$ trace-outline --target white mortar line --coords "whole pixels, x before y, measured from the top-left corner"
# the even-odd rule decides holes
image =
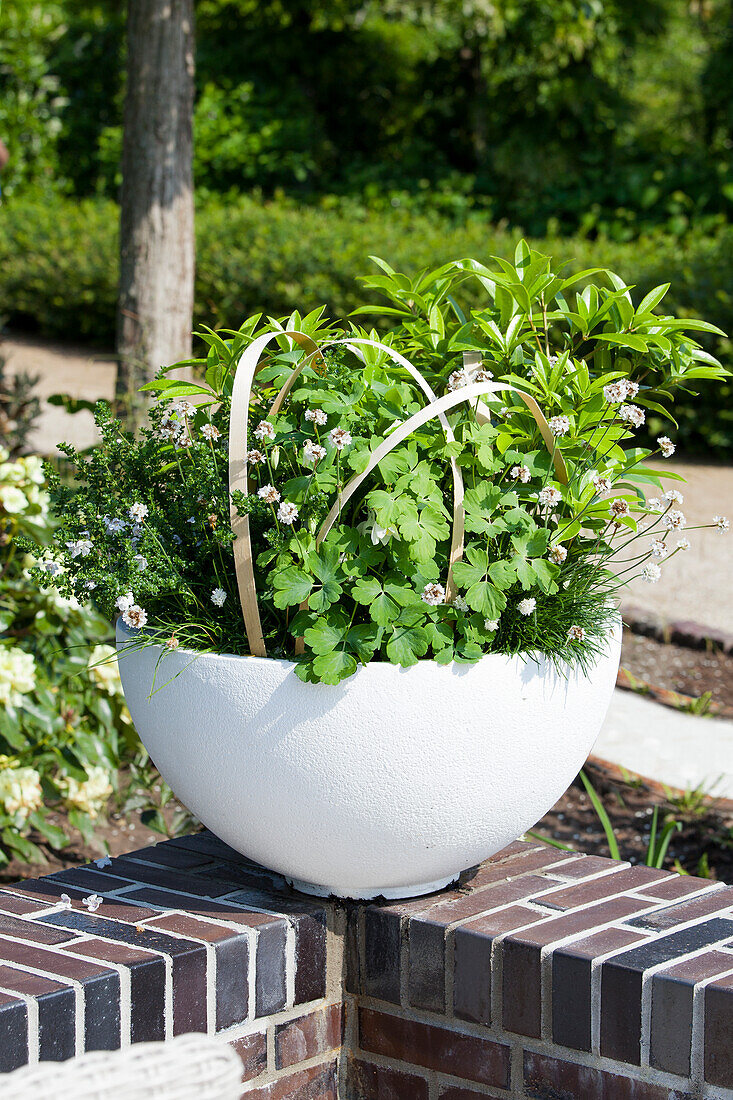
[[[248,1010],[247,1017],[250,1021],[255,1018],[256,1008],[256,964],[258,937],[257,929],[252,929],[248,938],[248,949],[249,953],[248,962]]]
[[[39,1017],[37,1001],[32,995],[20,993],[1,986],[0,991],[18,1000],[22,1000],[26,1006],[27,1018],[28,1064],[32,1065],[38,1063],[39,1059]]]
[[[705,987],[720,978],[733,973],[733,960],[731,960],[731,968],[701,980],[695,986],[693,992],[693,1013],[691,1051],[691,1079],[697,1087],[702,1087],[704,1083],[704,1005]],[[725,1090],[733,1095],[733,1087],[729,1090]]]
[[[296,953],[296,940],[294,924],[288,920],[286,927],[285,958],[286,1002],[285,1007],[293,1007],[295,1000]]]

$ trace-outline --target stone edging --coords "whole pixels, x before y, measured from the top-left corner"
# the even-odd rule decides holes
[[[670,643],[689,648],[719,650],[727,654],[733,654],[733,633],[728,632],[687,620],[676,620],[668,622],[655,613],[634,605],[624,605],[621,610],[624,625],[633,633],[651,638],[662,643]]]

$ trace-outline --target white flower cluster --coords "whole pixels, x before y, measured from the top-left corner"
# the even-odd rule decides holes
[[[517,480],[523,483],[528,483],[531,479],[531,474],[529,468],[525,465],[516,465],[510,469],[510,476],[513,480]]]
[[[99,644],[92,649],[87,664],[90,676],[110,696],[121,696],[123,692],[118,667],[116,650],[111,645]]]
[[[188,432],[188,421],[195,415],[196,409],[190,402],[183,400],[170,404],[161,417],[158,434],[161,439],[166,442],[171,442],[178,446],[189,446],[191,441]]]
[[[534,612],[536,608],[536,599],[532,597],[522,599],[518,602],[517,607],[521,615],[528,616]]]
[[[570,419],[565,415],[558,415],[550,418],[548,425],[554,437],[559,437],[566,435],[570,429]]]
[[[14,817],[18,825],[24,824],[30,814],[41,808],[43,804],[43,796],[39,772],[31,767],[21,767],[7,766],[0,768],[0,803],[6,813]]]
[[[8,515],[21,515],[32,511],[34,523],[39,526],[45,526],[49,500],[48,495],[41,487],[44,482],[42,459],[35,455],[23,456],[11,461],[7,449],[0,445],[0,506]]]
[[[323,410],[317,409],[307,409],[305,412],[305,419],[310,422],[314,423],[317,426],[324,426],[327,422],[327,415]]]
[[[36,681],[36,668],[34,656],[17,647],[0,646],[0,704],[14,706],[22,702],[22,696],[30,693],[35,689]]]
[[[639,390],[639,385],[627,379],[621,379],[603,387],[603,393],[605,401],[609,404],[619,404],[626,400],[635,398]]]
[[[619,410],[618,416],[623,421],[630,424],[634,427],[641,427],[645,421],[645,411],[638,406],[630,404],[623,404]]]
[[[553,507],[559,503],[562,499],[562,495],[560,491],[553,487],[546,487],[539,492],[538,497],[539,504],[545,507]]]
[[[657,442],[661,453],[664,458],[671,457],[675,452],[675,445],[669,437],[665,436],[657,437]]]
[[[275,438],[275,429],[271,422],[267,420],[261,420],[254,432],[254,436],[263,444],[266,438],[272,442]]]
[[[548,559],[554,564],[561,564],[567,559],[567,550],[562,544],[555,544],[548,550]]]
[[[310,440],[306,440],[303,446],[303,464],[310,468],[314,468],[318,462],[325,458],[327,453],[324,447]]]
[[[130,592],[118,597],[115,603],[116,608],[121,612],[123,621],[128,627],[135,629],[141,629],[147,622],[147,614],[144,609],[136,603],[132,592]]]
[[[447,385],[448,392],[453,392],[459,389],[474,383],[481,383],[493,380],[494,376],[492,372],[480,366],[462,367],[452,372],[449,377]]]
[[[328,437],[331,444],[337,451],[341,452],[352,443],[352,437],[349,431],[342,428],[337,427],[330,430]]]
[[[421,598],[427,605],[436,606],[445,602],[445,589],[440,583],[432,582],[425,585]]]
[[[63,776],[58,779],[59,786],[63,793],[67,806],[87,814],[93,819],[96,819],[105,806],[113,791],[110,774],[103,766],[95,765],[87,768],[87,778],[82,781],[70,776]]]
[[[201,428],[201,434],[206,440],[213,443],[221,437],[221,431],[214,425],[210,423],[205,423]]]

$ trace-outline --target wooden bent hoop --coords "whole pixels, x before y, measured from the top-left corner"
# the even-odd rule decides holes
[[[245,350],[240,360],[234,380],[231,403],[229,445],[230,520],[234,536],[234,561],[241,606],[250,653],[262,657],[267,656],[258,607],[249,517],[239,514],[231,499],[234,491],[248,492],[247,434],[249,410],[253,385],[262,354],[268,342],[278,336],[291,338],[309,353],[291,373],[271,405],[268,416],[277,414],[305,366],[319,354],[319,348],[309,336],[296,330],[276,330],[259,336]],[[330,531],[344,506],[379,462],[415,430],[434,417],[438,418],[449,442],[455,438],[445,413],[460,403],[492,393],[511,390],[521,397],[537,424],[543,439],[551,454],[558,480],[567,484],[567,471],[548,424],[535,399],[530,395],[507,383],[474,383],[438,398],[423,375],[401,354],[388,346],[366,338],[349,338],[330,342],[330,345],[343,344],[361,358],[359,345],[367,345],[381,350],[407,371],[429,400],[429,404],[403,422],[375,449],[365,470],[349,481],[321,526],[316,539],[318,546]],[[465,527],[464,488],[461,469],[452,457],[450,461],[454,487],[453,520],[446,598],[449,602],[455,595],[452,573],[453,565],[462,559]],[[483,402],[477,401],[478,418],[486,423],[492,414]],[[297,639],[296,653],[302,652],[302,639]]]

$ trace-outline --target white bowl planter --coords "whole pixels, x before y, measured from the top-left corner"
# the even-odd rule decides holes
[[[308,892],[356,898],[413,896],[437,890],[529,829],[558,799],[582,766],[600,730],[613,689],[620,655],[620,628],[609,638],[607,650],[588,675],[566,665],[558,673],[549,661],[487,654],[477,664],[440,666],[426,660],[409,669],[374,661],[337,687],[300,682],[290,661],[256,657],[168,652],[155,671],[162,649],[126,647],[131,637],[120,622],[117,627],[121,677],[132,718],[151,757],[179,798],[207,827],[239,852],[280,873]]]

